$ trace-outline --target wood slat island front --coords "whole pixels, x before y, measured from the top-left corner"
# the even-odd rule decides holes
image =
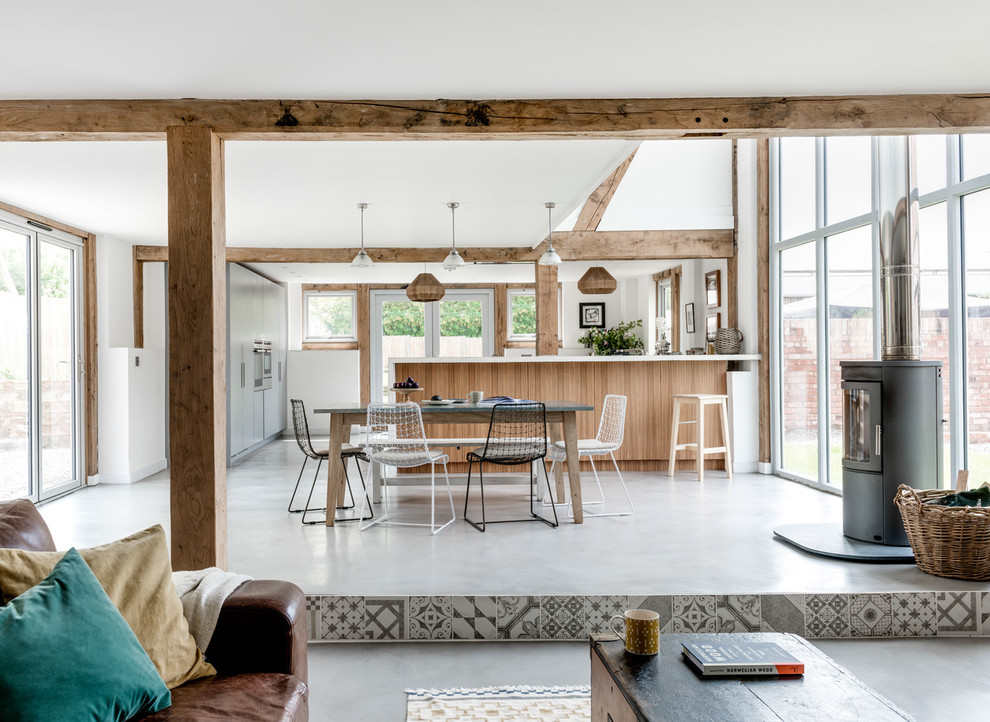
[[[625,395],[628,399],[624,443],[616,454],[621,470],[658,471],[667,469],[673,393],[726,394],[729,363],[759,360],[758,355],[714,356],[671,356],[630,357],[512,357],[460,359],[394,359],[390,379],[413,377],[424,389],[424,399],[436,394],[449,398],[466,398],[468,391],[481,390],[487,396],[506,396],[535,400],[567,399],[594,406],[596,412],[578,414],[578,438],[593,438],[596,434],[605,394]],[[438,425],[430,430],[431,436],[454,437],[470,435],[483,438],[488,428],[479,425],[477,429],[457,428]],[[451,450],[451,471],[466,472],[465,451]],[[714,418],[706,423],[708,439],[721,439],[721,432]],[[694,469],[694,458],[689,455],[677,458],[677,469]],[[723,469],[725,461],[717,456],[706,461],[706,468]],[[693,426],[682,427],[681,441],[694,438]]]

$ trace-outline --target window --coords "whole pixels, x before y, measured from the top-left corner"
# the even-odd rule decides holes
[[[352,291],[308,291],[303,294],[304,322],[304,340],[309,341],[356,341],[356,293]]]
[[[507,315],[509,326],[507,339],[520,341],[529,340],[535,340],[536,332],[536,313],[535,290],[515,290],[509,289],[507,294],[508,311]]]
[[[877,170],[870,159],[876,152],[871,138],[786,138],[772,144],[773,268],[775,326],[772,371],[775,378],[773,408],[775,470],[780,474],[835,488],[841,484],[838,435],[841,418],[837,393],[839,384],[838,363],[845,358],[879,358],[879,274],[877,246],[879,219],[871,197],[877,193]],[[961,136],[932,135],[915,137],[915,167],[919,190],[919,247],[922,359],[942,361],[944,437],[943,486],[953,486],[957,469],[968,468],[972,474],[990,475],[990,345],[990,166],[990,134],[969,134]]]

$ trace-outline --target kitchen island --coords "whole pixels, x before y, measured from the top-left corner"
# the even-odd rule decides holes
[[[480,390],[487,396],[507,396],[538,401],[565,399],[594,406],[596,412],[578,414],[578,438],[592,438],[596,435],[603,401],[606,394],[624,395],[628,398],[624,442],[616,456],[621,470],[658,471],[667,469],[673,393],[727,394],[729,369],[754,377],[760,355],[735,355],[580,356],[493,357],[489,358],[396,358],[390,364],[390,380],[412,377],[424,388],[423,397],[466,398],[469,391]],[[757,426],[756,403],[733,404],[730,393],[730,427],[741,421],[752,428]],[[439,426],[430,432],[439,436],[465,436],[485,437],[488,428],[480,426],[470,431],[450,429]],[[463,450],[451,452],[451,471],[467,471]],[[719,439],[721,434],[715,418],[706,422],[707,439]],[[677,469],[695,469],[694,457],[681,455],[677,461]],[[706,468],[724,468],[724,461],[717,457],[706,460]],[[683,427],[681,441],[693,439],[690,427]]]

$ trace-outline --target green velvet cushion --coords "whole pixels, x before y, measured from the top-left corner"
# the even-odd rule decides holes
[[[52,722],[64,720],[126,720],[138,714],[162,710],[171,704],[170,693],[147,654],[86,563],[75,549],[70,549],[45,579],[0,609],[0,720],[11,722],[26,720]]]

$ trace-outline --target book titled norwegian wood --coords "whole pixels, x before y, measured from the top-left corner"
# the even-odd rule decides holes
[[[791,676],[804,674],[804,664],[777,644],[772,642],[749,642],[727,643],[682,643],[684,658],[690,663],[704,676]]]

